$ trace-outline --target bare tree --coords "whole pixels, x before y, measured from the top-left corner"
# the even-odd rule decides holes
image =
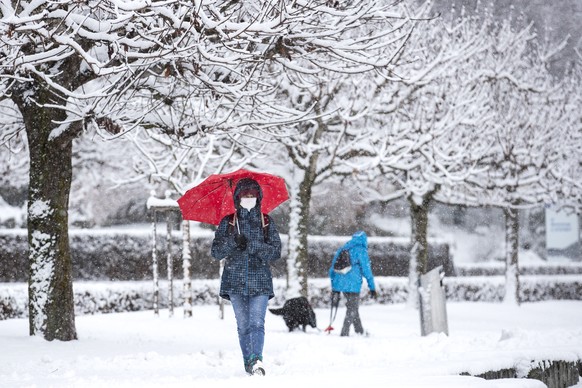
[[[495,112],[495,145],[492,149],[486,174],[476,179],[476,185],[485,191],[479,195],[481,203],[503,207],[506,223],[506,292],[504,300],[508,303],[520,304],[520,294],[518,256],[519,240],[519,220],[518,213],[520,209],[558,202],[564,187],[563,175],[571,165],[572,155],[571,145],[576,144],[576,110],[571,102],[573,97],[569,85],[573,79],[567,78],[559,82],[551,76],[544,61],[548,58],[547,51],[538,46],[537,42],[529,40],[514,41],[513,52],[522,52],[503,71],[489,78],[493,93],[492,108]],[[499,58],[494,63],[499,66],[508,62]]]
[[[318,18],[311,19],[301,12],[293,12],[293,19],[300,17],[303,28],[320,36],[322,22],[331,28],[324,34],[334,34],[332,40],[317,47],[305,43],[305,36],[292,34],[274,41],[274,46],[267,46],[267,56],[273,60],[265,64],[263,74],[268,74],[260,102],[264,106],[259,115],[255,108],[240,108],[244,103],[237,101],[239,109],[225,109],[222,105],[209,110],[207,101],[202,108],[216,116],[216,112],[223,112],[222,119],[215,119],[222,131],[232,131],[232,126],[248,125],[253,131],[246,131],[245,136],[256,150],[266,145],[259,146],[256,140],[261,139],[270,143],[266,162],[254,159],[253,166],[273,165],[273,145],[281,144],[285,160],[290,159],[292,173],[281,173],[293,178],[287,180],[291,187],[288,274],[289,293],[307,294],[307,244],[309,209],[313,186],[330,177],[331,166],[338,160],[346,160],[358,155],[357,140],[366,137],[349,127],[349,122],[364,111],[366,86],[358,84],[368,72],[379,72],[385,77],[393,66],[394,59],[407,39],[413,14],[407,7],[371,2],[356,4],[311,5],[324,10]],[[344,39],[350,44],[336,44]],[[242,143],[243,137],[236,141]]]
[[[281,131],[271,138],[280,145],[276,150],[282,161],[279,173],[289,178],[290,192],[289,254],[287,264],[288,295],[308,295],[308,241],[311,200],[314,192],[320,184],[341,174],[338,168],[370,153],[365,144],[370,135],[369,130],[362,126],[354,125],[368,110],[368,103],[376,87],[375,81],[389,82],[390,74],[398,64],[397,58],[410,37],[413,26],[420,22],[424,7],[410,9],[403,3],[392,5],[392,13],[375,19],[373,23],[350,22],[355,28],[341,33],[351,37],[362,33],[367,39],[358,38],[358,46],[364,50],[350,55],[351,61],[344,62],[342,53],[335,48],[323,52],[317,64],[303,57],[293,58],[294,66],[290,67],[287,62],[282,62],[284,66],[276,80],[278,87],[277,99],[291,109],[314,113],[287,125],[280,124]]]
[[[28,212],[29,248],[29,314],[31,335],[41,335],[46,339],[72,340],[77,338],[74,316],[70,250],[68,236],[68,208],[72,174],[72,143],[88,123],[93,122],[115,133],[118,128],[107,109],[127,90],[149,81],[147,75],[155,76],[169,59],[190,58],[192,51],[192,39],[198,34],[192,24],[193,16],[189,9],[172,2],[141,4],[130,2],[71,3],[67,1],[25,3],[3,1],[0,5],[3,19],[0,49],[2,53],[0,80],[2,96],[12,101],[20,114],[28,141],[30,162]]]
[[[308,76],[286,81],[286,94],[296,106],[304,104],[314,106],[317,117],[297,124],[288,130],[288,135],[275,137],[274,140],[280,145],[279,153],[284,161],[290,187],[289,257],[287,263],[288,295],[307,295],[308,235],[314,231],[309,231],[310,209],[313,192],[321,183],[334,178],[333,167],[338,164],[345,163],[363,151],[359,143],[365,136],[365,129],[352,126],[350,122],[365,110],[362,88],[355,87],[356,81],[347,76],[326,71],[318,74],[318,78],[307,81]],[[355,99],[350,101],[349,96]]]
[[[435,200],[445,200],[442,193],[444,187],[454,187],[480,170],[479,162],[487,153],[490,141],[487,137],[487,122],[491,115],[487,108],[488,97],[486,87],[479,79],[481,63],[491,45],[488,28],[492,21],[462,16],[451,21],[438,18],[426,23],[421,34],[415,35],[402,54],[406,61],[396,74],[400,77],[390,84],[381,85],[373,104],[373,112],[368,119],[368,124],[376,127],[376,135],[371,143],[375,157],[368,159],[368,165],[361,165],[359,177],[365,182],[381,179],[392,185],[392,190],[385,192],[374,191],[368,183],[361,191],[367,200],[388,201],[404,196],[410,204],[411,220],[411,257],[409,287],[409,303],[416,304],[418,275],[428,272],[428,216],[431,205]]]
[[[245,166],[254,155],[237,142],[242,135],[238,132],[233,135],[223,134],[209,134],[203,137],[180,138],[174,135],[169,136],[160,132],[174,133],[171,127],[158,127],[151,129],[140,127],[126,135],[138,151],[133,163],[127,166],[131,171],[125,170],[124,179],[120,179],[118,184],[122,185],[128,182],[146,181],[145,186],[150,186],[154,192],[162,188],[168,188],[166,195],[170,193],[184,194],[189,188],[199,183],[210,174],[224,172],[224,169],[234,169]],[[191,265],[190,234],[190,221],[182,220],[182,253],[184,317],[192,317],[192,301],[190,269]]]
[[[247,125],[272,126],[274,122],[285,123],[304,114],[287,107],[279,108],[273,98],[273,85],[262,81],[268,76],[264,63],[275,63],[283,68],[311,72],[324,68],[360,70],[378,67],[378,60],[368,58],[367,52],[378,37],[390,34],[386,29],[374,34],[362,34],[362,25],[389,20],[407,20],[407,16],[391,12],[390,7],[373,1],[359,1],[333,8],[324,2],[296,1],[288,4],[277,1],[257,1],[241,2],[223,1],[182,3],[177,1],[116,1],[71,2],[62,0],[25,3],[4,0],[0,4],[2,16],[0,50],[0,94],[14,103],[22,118],[29,145],[30,165],[28,222],[30,254],[29,310],[31,335],[41,335],[46,339],[70,340],[77,338],[74,317],[70,253],[68,235],[68,206],[72,175],[72,141],[91,125],[115,135],[129,130],[149,113],[140,111],[144,99],[157,99],[159,108],[170,103],[168,80],[184,78],[200,87],[201,101],[212,101],[218,115],[207,123],[201,115],[196,125],[188,126],[183,136],[191,136],[221,128],[232,129]],[[296,63],[300,58],[312,68]]]
[[[554,146],[554,139],[563,138],[561,130],[567,127],[563,93],[552,84],[550,75],[543,65],[544,54],[533,45],[534,34],[529,25],[515,29],[508,20],[499,21],[489,14],[466,16],[462,14],[458,19],[435,21],[430,32],[419,39],[419,47],[411,44],[406,47],[416,54],[416,61],[403,73],[402,87],[396,90],[385,88],[384,109],[377,109],[376,122],[384,125],[384,134],[374,143],[378,157],[372,160],[382,174],[393,182],[394,190],[384,195],[377,193],[371,198],[388,200],[401,195],[406,196],[410,202],[412,223],[412,260],[410,278],[411,301],[415,303],[416,275],[426,273],[428,256],[427,229],[429,207],[433,200],[454,204],[493,204],[500,195],[492,185],[470,195],[466,192],[467,185],[486,185],[489,176],[497,171],[494,160],[509,165],[513,159],[505,150],[527,161],[527,169],[516,164],[514,170],[535,175],[530,179],[511,178],[503,168],[504,176],[493,180],[506,189],[517,182],[524,185],[519,195],[522,200],[532,201],[526,197],[548,198],[550,182],[546,179],[541,186],[531,185],[548,174],[547,167],[559,175],[553,162],[558,160]],[[544,148],[539,150],[526,146],[520,138],[530,138]],[[508,273],[516,274],[516,263],[508,265]],[[509,248],[516,247],[515,238],[508,238]],[[508,275],[508,283],[515,283],[515,277]],[[506,207],[513,209],[521,205],[515,203]],[[515,230],[513,220],[507,230]],[[438,61],[444,57],[450,58],[449,62]],[[517,137],[505,136],[513,132]]]
[[[563,152],[568,155],[566,171],[560,176],[556,177],[560,182],[556,203],[559,205],[573,207],[578,214],[582,213],[582,154],[580,151],[582,148],[582,113],[579,108],[582,103],[582,95],[579,91],[582,87],[582,52],[578,52],[578,61],[576,65],[562,83],[563,93],[569,97],[567,104],[570,123],[566,138],[560,144],[567,149]]]

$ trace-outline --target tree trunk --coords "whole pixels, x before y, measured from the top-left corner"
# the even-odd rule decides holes
[[[411,256],[409,270],[409,293],[407,305],[417,307],[418,299],[417,289],[419,276],[426,273],[428,269],[428,221],[429,205],[433,194],[432,192],[421,197],[417,197],[409,196],[408,199],[410,207],[411,221],[411,249],[410,254]]]
[[[153,307],[155,316],[159,316],[159,279],[157,247],[157,212],[155,209],[152,213],[153,222],[152,223],[152,263],[153,285]]]
[[[63,135],[51,137],[51,133],[66,116],[63,110],[40,107],[30,100],[16,96],[15,101],[19,107],[24,120],[29,145],[30,161],[28,207],[29,275],[29,313],[30,335],[41,335],[48,341],[56,339],[65,341],[77,339],[75,324],[72,278],[72,269],[68,230],[68,208],[72,174],[72,137]],[[49,101],[38,88],[31,87],[28,91],[34,96],[36,102]]]
[[[190,269],[191,269],[191,261],[190,238],[190,221],[186,220],[182,220],[182,248],[183,270],[183,306],[184,318],[192,317],[192,289]]]
[[[289,254],[287,271],[288,273],[288,292],[289,296],[296,294],[307,297],[308,293],[308,235],[309,231],[308,225],[310,213],[310,205],[312,190],[312,180],[306,174],[292,197],[291,206],[291,215],[289,227]]]
[[[411,218],[411,242],[413,247],[412,251],[415,256],[417,274],[421,275],[426,273],[428,269],[428,239],[427,235],[428,231],[428,219],[429,207],[431,196],[426,195],[421,198],[420,204],[410,197],[408,198],[410,206]]]
[[[505,233],[506,247],[505,264],[506,262],[506,278],[504,302],[509,304],[516,305],[520,305],[520,299],[519,295],[520,291],[520,287],[518,261],[519,233],[519,225],[518,210],[509,208],[505,208],[504,211],[506,227]]]

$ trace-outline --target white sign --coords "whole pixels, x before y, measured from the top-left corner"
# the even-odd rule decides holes
[[[549,208],[547,208],[545,213],[546,223],[546,245],[547,249],[565,249],[579,242],[579,223],[578,216],[575,212],[559,211]]]

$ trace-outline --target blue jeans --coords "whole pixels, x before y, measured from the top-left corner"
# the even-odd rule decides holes
[[[237,324],[237,329],[240,345],[245,363],[254,358],[262,359],[262,355],[264,343],[264,324],[269,295],[250,296],[246,295],[234,295],[229,295],[233,308]]]

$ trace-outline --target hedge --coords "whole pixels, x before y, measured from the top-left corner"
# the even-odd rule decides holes
[[[74,230],[70,230],[70,241],[74,280],[111,280],[115,281],[138,280],[148,280],[152,278],[152,234],[146,230],[107,230],[94,229]],[[27,230],[0,230],[0,282],[19,282],[28,280],[28,253]],[[408,276],[409,246],[408,239],[369,237],[369,253],[374,274],[378,276]],[[326,277],[333,253],[350,237],[335,237],[313,236],[309,238],[308,277]],[[219,265],[209,254],[213,236],[212,232],[207,231],[194,235],[191,239],[190,247],[192,252],[191,267],[192,279],[212,279],[218,277]],[[454,266],[449,254],[449,247],[444,241],[432,241],[429,250],[429,270],[442,264],[448,277],[454,275]],[[173,274],[182,274],[181,245],[181,233],[172,233],[173,242],[171,247],[174,258]],[[158,247],[157,252],[160,274],[166,274],[167,263],[166,236],[165,231],[158,235]],[[279,278],[286,277],[286,236],[282,236],[283,244],[283,257],[273,265],[273,276]]]
[[[89,314],[149,310],[153,308],[153,281],[135,281],[131,282],[74,282],[75,311],[77,315]],[[572,275],[560,275],[556,276],[521,276],[521,301],[526,302],[567,299],[574,300],[582,300],[582,276]],[[448,301],[496,302],[503,300],[504,286],[504,277],[445,277],[444,284]],[[0,287],[0,320],[27,316],[27,285],[23,283],[2,283]],[[407,289],[408,279],[401,277],[375,277],[378,299],[373,303],[389,304],[406,302],[408,293]],[[193,306],[217,304],[219,279],[202,279],[192,281]],[[315,307],[324,308],[329,307],[330,293],[329,281],[326,277],[309,280],[310,303]],[[274,279],[276,297],[272,303],[281,306],[284,302],[285,279]],[[160,308],[166,308],[168,304],[167,296],[168,292],[167,282],[160,281]],[[182,305],[182,282],[177,279],[174,283],[175,306]],[[370,303],[367,288],[363,286],[362,303]]]
[[[113,281],[148,280],[152,279],[152,234],[147,230],[134,230],[72,229],[70,234],[73,269],[73,279],[78,280],[109,280]],[[22,229],[0,229],[0,282],[20,282],[28,280],[27,231]],[[400,238],[369,237],[369,250],[373,271],[376,276],[408,276],[409,252],[408,239]],[[477,263],[454,263],[454,258],[450,257],[449,245],[445,241],[432,240],[429,251],[429,269],[442,264],[447,276],[502,276],[505,270],[504,263],[499,262]],[[333,252],[350,237],[327,236],[309,236],[308,276],[312,278],[326,277]],[[198,232],[191,240],[190,246],[192,251],[191,270],[193,279],[214,279],[218,277],[218,262],[209,257],[209,253],[213,235],[211,231]],[[549,262],[541,265],[520,264],[521,275],[539,275],[582,274],[582,262],[569,262],[553,263]],[[164,231],[158,237],[158,247],[157,251],[160,275],[166,276],[166,236]],[[181,236],[178,232],[173,237],[174,274],[182,274],[182,261],[180,258]],[[281,236],[284,243],[283,258],[273,265],[273,275],[277,278],[284,278],[286,273],[286,236]]]
[[[519,271],[521,275],[549,275],[572,274],[582,274],[582,262],[544,262],[543,264],[519,263]],[[455,272],[457,276],[502,276],[505,272],[505,262],[487,262],[485,263],[456,263],[455,268]]]

